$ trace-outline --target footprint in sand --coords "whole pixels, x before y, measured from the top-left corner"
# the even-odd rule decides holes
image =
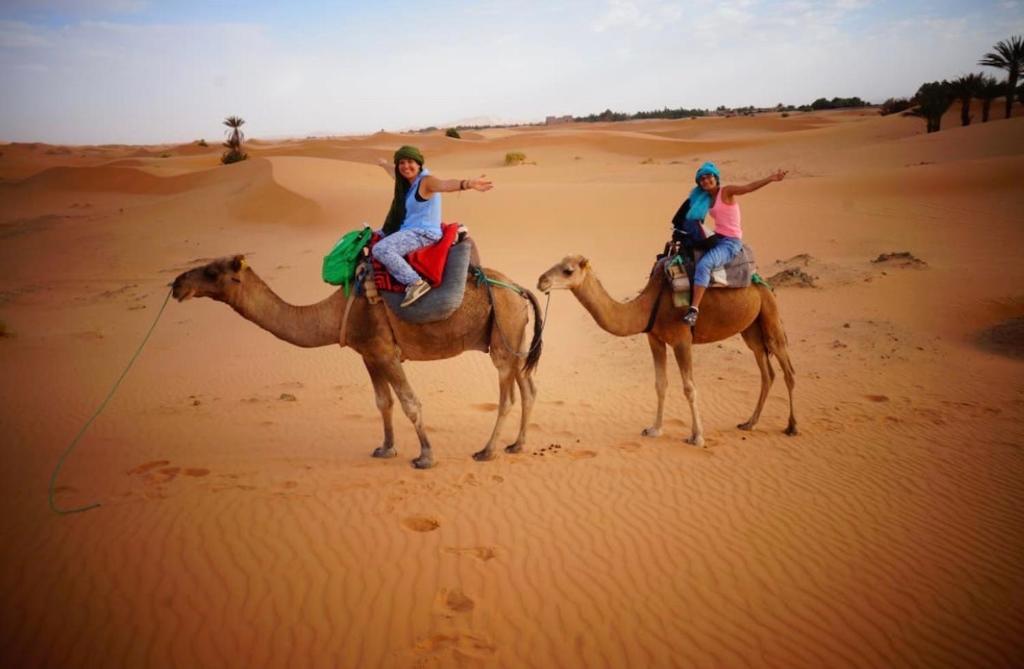
[[[588,459],[596,457],[597,453],[593,451],[589,450],[573,450],[568,453],[569,457],[573,460]]]
[[[155,468],[165,466],[170,464],[170,461],[164,460],[157,460],[141,464],[127,471],[126,474],[130,475],[137,474],[144,474]]]
[[[195,477],[202,477],[208,475],[210,472],[210,470],[205,468],[186,468],[183,473],[188,476]]]
[[[889,401],[889,397],[882,395],[878,395],[872,394],[864,396],[870,401],[880,403]]]
[[[639,444],[634,442],[625,442],[627,443],[617,444],[615,447],[621,451],[626,452],[632,453],[638,451],[643,447]]]
[[[435,603],[438,609],[446,612],[461,613],[467,613],[473,610],[475,606],[475,602],[469,597],[464,594],[460,589],[441,589],[435,599]]]
[[[488,403],[479,403],[471,405],[473,409],[484,412],[492,412],[498,410],[498,405],[495,403]]]
[[[437,634],[416,644],[415,651],[420,654],[439,654],[449,651],[453,654],[451,660],[458,660],[460,667],[467,659],[486,660],[498,650],[488,636],[467,632],[455,632],[450,634]]]
[[[476,546],[472,547],[448,547],[443,550],[447,553],[454,555],[469,555],[481,561],[486,562],[497,557],[497,551],[495,547],[481,546]]]
[[[407,529],[417,532],[430,532],[439,528],[440,522],[433,518],[422,516],[412,516],[402,520],[402,525]]]

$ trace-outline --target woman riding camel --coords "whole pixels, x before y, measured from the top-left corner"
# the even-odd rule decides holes
[[[697,185],[689,195],[689,207],[685,217],[688,228],[697,228],[709,212],[714,219],[715,227],[714,243],[697,263],[694,274],[691,305],[682,320],[692,327],[696,324],[699,313],[699,306],[714,270],[725,265],[742,251],[742,235],[740,209],[734,197],[755,191],[774,181],[781,181],[788,171],[779,170],[764,178],[742,186],[720,186],[720,172],[712,162],[706,162],[696,172],[695,180]]]
[[[394,197],[381,233],[384,237],[372,247],[372,254],[396,279],[407,287],[401,307],[411,305],[430,290],[430,285],[405,261],[405,256],[418,249],[435,243],[441,239],[441,193],[473,189],[484,193],[494,185],[482,175],[477,179],[443,180],[432,175],[423,167],[424,157],[416,147],[403,146],[394,153],[393,168],[384,158],[377,161],[395,180]]]

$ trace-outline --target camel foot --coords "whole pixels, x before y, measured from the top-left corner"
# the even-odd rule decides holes
[[[693,435],[686,439],[686,443],[693,445],[700,448],[705,448],[705,442],[703,436],[699,435]]]
[[[516,454],[521,453],[523,449],[521,444],[517,443],[513,443],[505,447],[505,452],[511,454]]]
[[[389,447],[382,446],[375,449],[372,453],[372,457],[377,458],[392,458],[397,456],[397,451],[393,446]]]
[[[428,469],[434,466],[434,464],[432,456],[425,456],[421,455],[413,460],[411,462],[414,467],[418,469]]]
[[[647,437],[659,437],[662,433],[662,429],[659,427],[655,427],[651,426],[653,427],[644,428],[641,433],[642,436]]]
[[[746,431],[751,431],[754,429],[755,423],[751,421],[747,421],[747,422],[736,425],[738,429]]]
[[[794,436],[798,435],[797,427],[795,421],[791,421],[787,427],[784,431],[784,435],[785,434],[789,436]]]
[[[473,459],[479,462],[492,460],[496,457],[495,453],[491,450],[485,448],[473,454]]]

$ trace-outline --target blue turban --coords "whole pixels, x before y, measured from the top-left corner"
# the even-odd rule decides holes
[[[710,194],[703,190],[699,184],[701,177],[709,174],[715,176],[716,184],[720,184],[720,173],[717,167],[711,162],[704,162],[697,171],[695,177],[695,181],[698,185],[692,190],[689,196],[690,203],[690,207],[685,220],[690,220],[703,221],[711,207],[712,203]]]

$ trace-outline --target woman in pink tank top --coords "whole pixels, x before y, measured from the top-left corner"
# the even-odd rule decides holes
[[[699,313],[699,305],[710,282],[710,274],[714,269],[723,266],[742,251],[742,234],[740,208],[734,197],[758,190],[769,183],[782,180],[788,172],[779,170],[760,180],[741,186],[729,185],[721,186],[718,169],[711,163],[706,163],[698,169],[695,180],[698,186],[690,193],[691,212],[710,213],[715,222],[715,234],[717,241],[701,258],[695,268],[691,306],[682,320],[692,327],[696,324]]]

